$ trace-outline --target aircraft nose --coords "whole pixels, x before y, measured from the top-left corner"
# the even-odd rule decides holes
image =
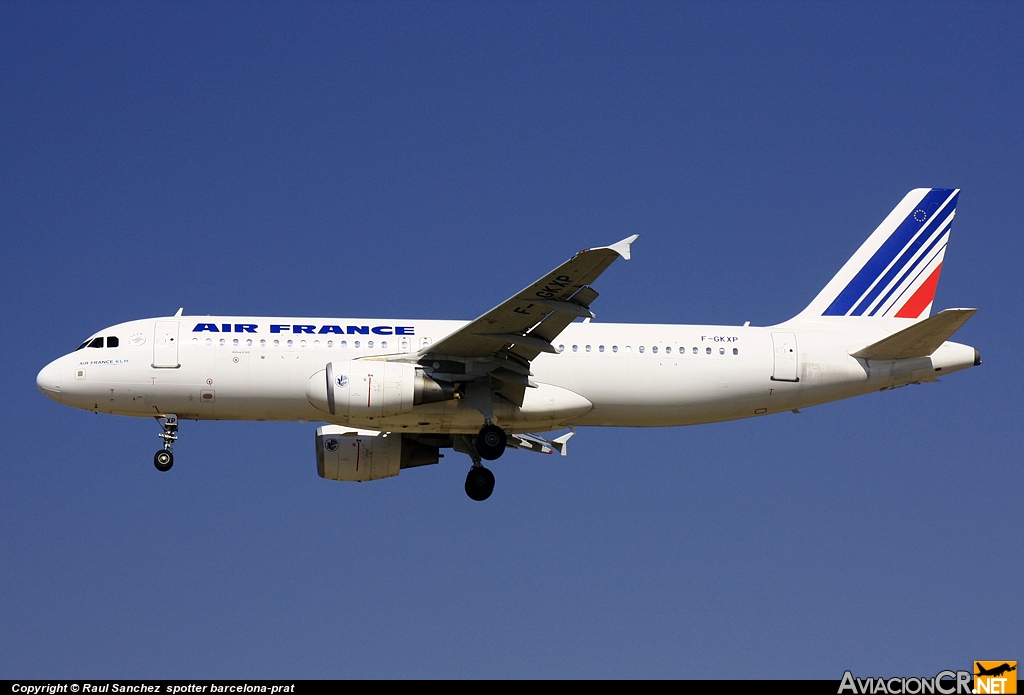
[[[37,375],[37,387],[41,390],[43,394],[55,401],[60,402],[61,398],[60,367],[59,360],[55,360],[43,368]]]

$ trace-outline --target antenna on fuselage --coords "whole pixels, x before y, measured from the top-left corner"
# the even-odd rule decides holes
[[[183,312],[183,307],[182,307],[178,309],[178,310],[174,315],[175,317],[179,317],[182,316]]]

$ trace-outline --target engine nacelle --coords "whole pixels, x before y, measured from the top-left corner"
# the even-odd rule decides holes
[[[324,479],[347,481],[367,481],[397,476],[401,469],[437,463],[440,457],[439,448],[421,444],[407,436],[396,433],[366,432],[338,426],[328,425],[316,429],[316,450],[318,475]]]
[[[438,383],[413,364],[371,360],[353,360],[328,363],[327,367],[313,375],[307,383],[307,398],[313,406],[353,425],[376,426],[380,418],[409,413],[417,405],[455,398],[452,385]]]

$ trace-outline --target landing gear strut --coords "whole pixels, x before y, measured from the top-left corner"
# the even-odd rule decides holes
[[[164,445],[162,449],[158,450],[154,456],[154,464],[157,469],[162,472],[169,471],[173,465],[173,456],[172,447],[177,438],[178,423],[177,416],[173,414],[156,417],[163,430],[158,436],[164,441]]]

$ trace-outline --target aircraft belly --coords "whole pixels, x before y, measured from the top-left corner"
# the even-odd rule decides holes
[[[495,423],[512,432],[546,431],[563,427],[591,409],[593,403],[578,394],[550,384],[539,383],[537,388],[527,389],[523,407],[517,407],[508,401],[498,400],[494,403]],[[414,407],[412,413],[383,418],[380,429],[408,432],[453,432],[476,433],[484,423],[483,415],[459,399]]]
[[[687,355],[676,358],[657,358],[645,357],[588,359],[586,364],[564,375],[564,384],[571,389],[577,390],[595,404],[593,410],[574,419],[573,424],[608,426],[671,426],[742,417],[747,410],[754,411],[745,405],[762,390],[760,384],[770,373],[770,361],[715,355],[704,360]]]

